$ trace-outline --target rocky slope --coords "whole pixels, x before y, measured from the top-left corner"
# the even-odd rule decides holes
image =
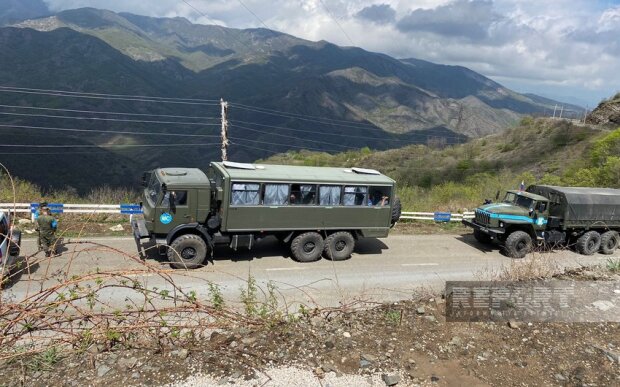
[[[603,124],[620,125],[620,93],[615,95],[615,96],[608,100],[603,101],[586,117],[586,122],[592,124]]]

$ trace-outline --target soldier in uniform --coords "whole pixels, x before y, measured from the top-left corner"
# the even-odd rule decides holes
[[[55,247],[56,242],[55,233],[57,226],[57,222],[51,214],[50,208],[42,206],[41,213],[36,220],[36,227],[39,234],[39,249],[45,251],[46,258],[56,254]]]

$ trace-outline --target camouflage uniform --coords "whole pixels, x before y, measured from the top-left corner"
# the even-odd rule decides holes
[[[55,244],[56,240],[55,235],[56,227],[55,229],[56,220],[50,215],[44,214],[40,214],[36,220],[37,229],[39,233],[39,248],[45,252],[46,256],[49,256],[53,253],[55,256]]]

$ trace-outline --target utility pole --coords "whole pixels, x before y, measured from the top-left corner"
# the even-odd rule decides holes
[[[222,142],[221,149],[221,155],[222,161],[228,161],[227,154],[227,149],[229,144],[228,135],[228,122],[227,117],[228,107],[228,103],[222,99],[220,100],[221,108],[221,138]]]
[[[560,120],[562,117],[563,109],[563,105],[562,104],[561,109],[559,116]]]
[[[583,123],[585,124],[586,122],[588,110],[588,106],[586,106],[586,108],[584,112],[584,116]]]
[[[557,103],[554,107],[553,115],[553,119],[555,119],[556,112],[557,108]]]

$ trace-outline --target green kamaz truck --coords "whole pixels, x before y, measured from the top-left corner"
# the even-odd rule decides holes
[[[532,185],[525,191],[508,191],[501,203],[489,203],[477,208],[473,219],[464,219],[462,223],[474,229],[474,237],[481,243],[499,242],[508,256],[515,258],[522,258],[536,245],[544,244],[551,247],[561,245],[575,247],[578,252],[585,255],[591,255],[599,251],[604,254],[613,254],[620,242],[620,189],[546,186],[542,185]]]
[[[312,167],[248,164],[228,162],[212,162],[206,171],[194,168],[162,168],[143,173],[143,187],[142,216],[132,216],[131,222],[138,249],[142,253],[146,240],[149,245],[165,246],[170,264],[176,268],[195,268],[205,264],[208,257],[212,255],[216,245],[224,244],[234,249],[243,248],[251,249],[255,243],[270,235],[289,245],[293,258],[302,262],[316,261],[323,256],[333,260],[342,260],[350,257],[357,239],[363,237],[386,237],[390,229],[400,217],[400,204],[395,195],[395,181],[373,169]]]

